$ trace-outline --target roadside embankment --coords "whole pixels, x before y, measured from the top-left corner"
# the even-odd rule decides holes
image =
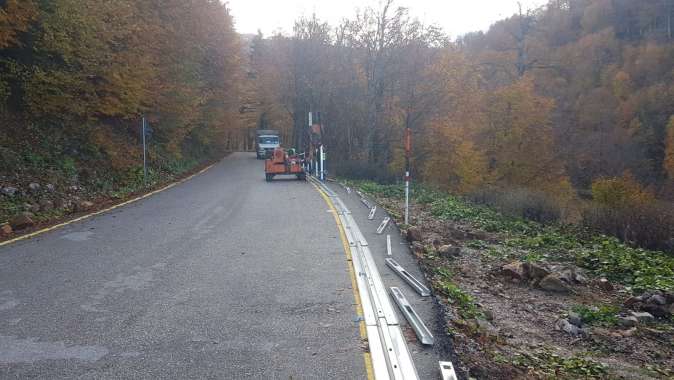
[[[629,247],[614,238],[595,234],[571,226],[542,224],[504,215],[492,209],[443,193],[416,187],[413,197],[410,225],[402,228],[436,295],[446,307],[446,327],[452,338],[464,372],[477,379],[576,379],[580,378],[623,379],[666,379],[674,376],[674,257],[665,253]],[[403,210],[402,187],[397,185],[380,185],[369,182],[359,182],[352,185],[371,195],[401,223]]]

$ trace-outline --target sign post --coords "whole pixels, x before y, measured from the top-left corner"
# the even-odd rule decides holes
[[[143,156],[143,174],[144,184],[146,187],[147,183],[147,174],[146,153],[146,120],[144,116],[142,119],[142,134]]]

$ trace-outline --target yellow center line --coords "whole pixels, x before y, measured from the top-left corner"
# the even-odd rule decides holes
[[[212,168],[216,164],[212,164],[197,172],[181,180],[172,183],[162,188],[112,206],[105,209],[101,210],[69,220],[65,222],[27,234],[2,242],[0,242],[0,247],[4,246],[23,240],[32,238],[45,233],[68,225],[77,222],[87,219],[91,217],[111,211],[120,207],[125,206],[169,189],[177,185],[188,181],[196,176],[201,174]]]
[[[363,341],[367,341],[367,334],[366,325],[364,319],[362,318],[364,314],[363,311],[356,278],[355,271],[353,264],[350,247],[348,242],[344,228],[338,215],[337,211],[329,197],[319,187],[312,183],[314,187],[324,199],[331,211],[338,227],[339,233],[347,259],[351,281],[353,294],[356,305],[356,313],[361,319],[359,322],[359,328],[360,336]],[[368,380],[374,380],[374,374],[370,352],[364,352],[363,355]]]

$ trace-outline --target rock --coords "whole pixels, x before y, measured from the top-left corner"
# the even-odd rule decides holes
[[[14,187],[9,186],[7,187],[3,187],[2,189],[2,193],[3,195],[11,197],[15,195],[18,190],[18,189]]]
[[[71,202],[67,200],[61,198],[57,198],[54,202],[54,207],[58,209],[69,209],[71,206]]]
[[[466,231],[464,239],[477,240],[485,240],[483,241],[489,240],[489,234],[483,231],[479,230],[471,230],[467,232]]]
[[[94,207],[94,203],[89,201],[83,200],[85,201],[80,201],[76,203],[76,211],[79,212],[87,211]]]
[[[579,328],[579,327],[572,324],[566,319],[558,319],[555,324],[555,328],[557,331],[561,331],[565,332],[570,335],[576,337],[582,335],[583,335],[583,330]]]
[[[646,323],[653,322],[655,318],[654,317],[653,315],[647,312],[631,312],[631,316],[635,317],[639,323]]]
[[[567,284],[571,284],[575,282],[575,275],[572,270],[566,269],[557,273],[557,278],[567,283]]]
[[[534,263],[524,263],[523,266],[524,272],[526,277],[533,280],[538,280],[542,279],[550,274],[550,271],[538,264]]]
[[[483,312],[484,315],[486,320],[489,321],[493,321],[494,319],[494,314],[491,310],[487,309],[484,309]]]
[[[442,237],[436,233],[432,233],[424,237],[424,241],[425,239],[426,243],[431,245],[435,247],[441,246],[442,244]]]
[[[631,328],[630,328],[624,331],[621,331],[620,334],[623,337],[630,337],[634,335],[637,331],[637,328],[635,327]]]
[[[558,278],[570,285],[575,284],[580,284],[586,281],[586,278],[575,268],[570,268],[562,271],[557,275]]]
[[[406,235],[407,241],[411,243],[421,241],[423,238],[421,231],[418,227],[412,226],[410,226],[407,230]]]
[[[643,299],[639,296],[631,296],[633,297],[629,297],[624,303],[624,306],[628,308],[635,308],[635,307],[643,302]]]
[[[523,263],[519,261],[516,261],[505,265],[501,269],[501,274],[508,277],[519,280],[526,280],[526,271]]]
[[[568,293],[570,290],[566,284],[558,277],[554,274],[550,274],[542,279],[539,284],[539,287],[544,290],[553,292],[564,293]]]
[[[657,305],[666,305],[667,303],[667,301],[665,297],[660,294],[655,294],[648,298],[647,303]]]
[[[28,185],[29,190],[33,193],[39,192],[39,191],[41,188],[40,184],[36,183],[33,182]]]
[[[34,214],[28,212],[24,212],[17,215],[11,219],[9,223],[11,227],[15,230],[20,230],[32,226],[36,223],[33,220]]]
[[[583,324],[582,319],[579,314],[578,314],[574,312],[569,312],[567,319],[571,324],[580,328],[582,328]]]
[[[52,184],[50,183],[45,186],[46,190],[50,192],[54,192],[55,190],[55,186]]]
[[[624,316],[618,317],[618,324],[623,327],[628,328],[629,328],[633,327],[637,325],[639,321],[635,316],[631,315],[632,316]]]
[[[12,234],[13,230],[10,224],[9,223],[5,223],[1,225],[0,226],[0,236],[4,237],[8,236]]]
[[[608,291],[613,291],[614,289],[613,285],[605,278],[600,278],[596,283],[597,287],[598,287],[603,290]]]
[[[418,255],[423,255],[423,254],[425,250],[424,245],[417,241],[413,241],[411,245],[411,249],[413,252],[414,253]]]
[[[479,331],[484,335],[490,337],[488,336],[494,337],[498,336],[498,334],[499,330],[492,324],[489,321],[481,319],[476,319],[476,326]]]
[[[587,283],[588,281],[587,277],[586,277],[581,273],[577,271],[575,273],[575,279],[576,283],[581,284]],[[610,284],[611,283],[607,284],[610,285]],[[612,289],[612,286],[611,287]]]
[[[641,307],[641,310],[645,311],[655,317],[660,318],[668,318],[672,315],[672,311],[666,305],[650,304],[646,304]]]
[[[440,246],[437,250],[437,253],[441,256],[446,258],[450,258],[459,256],[461,252],[461,248],[457,246],[447,245],[442,245],[444,246]]]
[[[674,304],[674,292],[666,292],[668,293],[664,293],[663,295],[665,298],[668,304]]]
[[[24,211],[25,211],[33,213],[37,213],[40,211],[40,207],[38,204],[30,203],[26,203],[23,205]]]
[[[41,201],[40,199],[39,205],[41,210],[46,212],[50,211],[54,209],[54,203],[51,201],[46,199],[42,199]]]

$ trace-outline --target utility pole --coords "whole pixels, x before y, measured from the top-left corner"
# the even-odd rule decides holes
[[[142,134],[143,156],[143,174],[144,184],[146,187],[147,183],[147,174],[146,153],[146,120],[144,116],[142,119],[142,126],[141,130]]]
[[[407,226],[409,223],[409,202],[410,180],[410,167],[411,145],[411,130],[409,127],[405,129],[404,145],[405,143],[405,178],[404,176],[405,184],[405,209],[404,222]]]

